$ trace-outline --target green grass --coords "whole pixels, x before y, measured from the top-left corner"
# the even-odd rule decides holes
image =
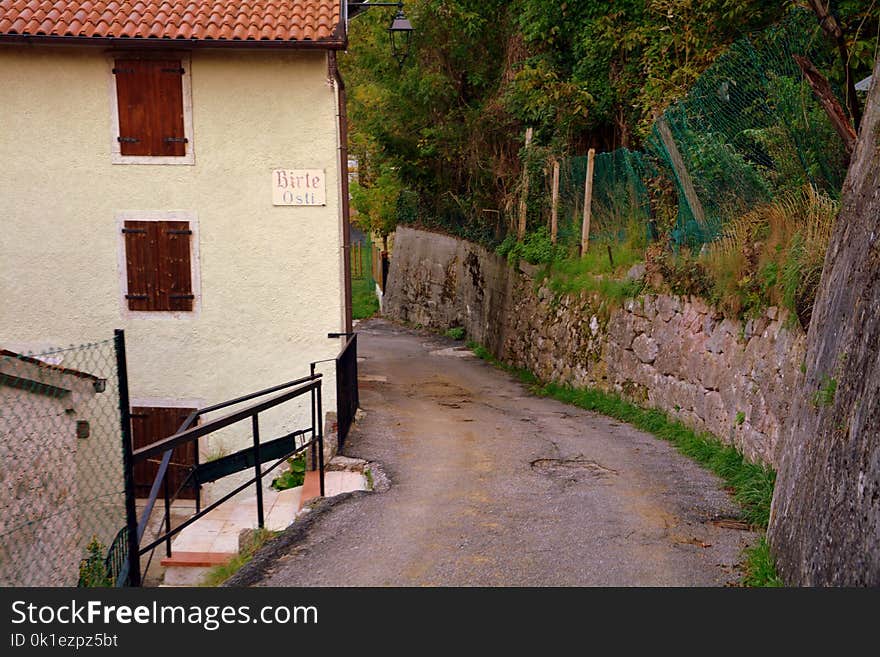
[[[372,251],[375,247],[368,243],[358,248],[354,244],[350,253],[352,278],[351,282],[352,292],[352,319],[365,319],[371,317],[379,311],[379,302],[376,296],[376,285],[372,275]]]
[[[742,581],[743,585],[749,587],[780,587],[785,586],[776,570],[775,563],[765,536],[761,536],[758,542],[744,553],[745,559],[744,563],[745,575]]]
[[[375,283],[368,277],[352,280],[352,315],[353,319],[363,319],[371,317],[379,310],[379,303],[375,293]]]
[[[504,370],[518,378],[524,384],[532,388],[539,385],[540,383],[537,377],[529,371],[525,369],[512,367],[495,358],[485,347],[473,341],[469,341],[466,346],[479,358],[499,368]]]
[[[464,327],[453,327],[446,331],[444,335],[454,340],[463,340],[466,334]]]
[[[647,244],[644,234],[644,229],[634,224],[627,229],[628,238],[624,240],[597,240],[591,243],[589,248],[583,256],[576,256],[554,260],[546,272],[548,286],[557,294],[576,294],[583,291],[597,294],[612,305],[618,305],[627,299],[637,297],[645,291],[646,285],[642,280],[628,280],[626,274],[632,266],[645,261]]]
[[[613,241],[593,241],[586,253],[581,257],[575,257],[555,262],[553,269],[555,274],[562,278],[576,279],[580,277],[597,275],[612,276],[625,274],[633,265],[644,261],[646,244],[640,241]],[[608,255],[608,248],[610,244],[613,264]]]
[[[250,562],[257,551],[270,540],[281,532],[275,532],[265,529],[258,529],[255,533],[252,542],[236,556],[227,563],[215,567],[210,570],[203,581],[202,586],[211,587],[217,587],[227,580],[245,565]]]
[[[606,301],[605,306],[622,303],[625,299],[638,297],[646,288],[642,281],[627,280],[626,275],[632,266],[645,260],[648,243],[644,222],[640,219],[629,222],[625,230],[626,237],[622,239],[604,238],[593,240],[586,253],[581,256],[572,253],[570,248],[551,244],[549,232],[545,225],[527,234],[522,242],[518,242],[515,235],[509,235],[496,249],[496,253],[505,257],[512,266],[521,259],[535,265],[543,265],[541,276],[551,290],[558,295],[578,293],[584,291],[596,293]]]
[[[691,458],[719,476],[730,490],[743,512],[743,519],[762,534],[760,541],[744,552],[745,576],[742,583],[748,586],[774,586],[780,583],[764,534],[767,528],[776,474],[771,468],[751,463],[735,448],[722,442],[712,434],[696,432],[657,409],[648,409],[637,406],[618,395],[591,388],[575,388],[552,383],[542,383],[530,372],[505,365],[496,359],[485,347],[471,342],[469,346],[477,356],[513,374],[535,394],[548,397],[623,421],[673,444],[679,452]]]

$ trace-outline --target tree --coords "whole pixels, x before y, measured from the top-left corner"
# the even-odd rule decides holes
[[[841,87],[845,89],[847,108],[856,128],[860,124],[862,114],[860,102],[855,87],[859,75],[869,70],[874,57],[875,46],[873,37],[877,34],[878,16],[873,3],[868,3],[861,0],[844,0],[836,2],[829,0],[807,0],[808,4],[816,16],[820,26],[838,52],[840,67],[837,79]]]
[[[768,534],[781,576],[792,585],[880,585],[880,310],[880,112],[880,60],[874,65],[874,81],[868,97],[858,139],[844,186],[841,211],[830,244],[808,334],[803,391],[796,400],[783,435],[781,460],[775,489]]]
[[[351,185],[352,204],[357,213],[352,215],[352,221],[363,231],[377,235],[383,239],[383,248],[387,250],[387,236],[394,231],[397,223],[397,211],[398,201],[403,190],[402,184],[392,169],[386,168],[373,182],[368,188],[356,183]]]

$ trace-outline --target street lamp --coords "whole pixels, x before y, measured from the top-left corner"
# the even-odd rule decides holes
[[[360,9],[368,9],[372,7],[397,7],[397,12],[392,18],[388,29],[391,43],[392,55],[401,68],[408,56],[411,48],[411,40],[414,29],[411,23],[403,11],[403,2],[360,2],[356,3],[348,3],[349,10],[354,7],[356,11]]]

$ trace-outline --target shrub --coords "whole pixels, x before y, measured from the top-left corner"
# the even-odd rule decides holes
[[[498,254],[506,258],[512,266],[522,259],[533,265],[551,263],[561,251],[559,247],[552,245],[549,228],[542,226],[536,230],[527,234],[522,242],[517,241],[515,235],[508,235],[496,250]]]
[[[112,587],[114,584],[107,570],[105,562],[105,547],[95,535],[86,547],[87,555],[80,563],[79,574],[79,581],[78,586],[90,588],[103,587]]]
[[[271,482],[272,487],[279,491],[302,486],[305,478],[306,464],[305,452],[301,453],[289,459],[288,460],[289,469],[285,471]]]

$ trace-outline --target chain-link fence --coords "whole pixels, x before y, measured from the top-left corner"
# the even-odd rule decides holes
[[[0,586],[94,586],[113,585],[104,560],[119,562],[125,551],[126,512],[117,361],[114,339],[25,355],[6,350],[0,351]]]

